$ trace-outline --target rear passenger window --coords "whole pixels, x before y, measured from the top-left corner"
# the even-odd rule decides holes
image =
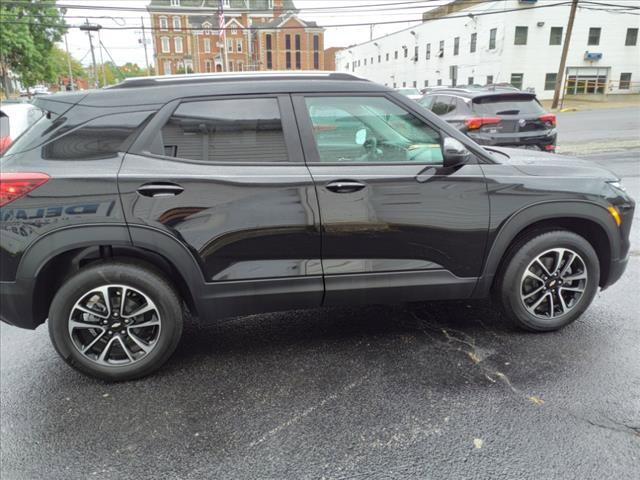
[[[437,115],[445,115],[453,108],[451,104],[452,97],[444,96],[437,96],[431,108],[433,112]]]
[[[92,160],[109,158],[117,156],[118,152],[125,152],[134,136],[136,136],[138,129],[154,112],[133,112],[103,116],[93,120],[76,129],[69,132],[46,144],[42,148],[42,158],[49,160]]]
[[[190,160],[221,163],[230,162],[287,162],[288,158],[278,101],[274,97],[260,99],[237,99],[204,101],[183,103],[175,111],[161,131],[160,138],[156,140],[154,152],[167,156]]]

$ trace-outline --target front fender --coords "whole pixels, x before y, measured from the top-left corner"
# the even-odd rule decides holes
[[[614,220],[604,206],[594,202],[579,200],[542,202],[524,207],[506,219],[489,239],[490,248],[485,260],[482,275],[473,294],[474,298],[483,298],[489,294],[493,281],[501,262],[511,244],[521,232],[535,224],[540,222],[564,219],[576,219],[589,221],[599,226],[606,235],[612,260],[619,259],[621,250],[620,233]]]

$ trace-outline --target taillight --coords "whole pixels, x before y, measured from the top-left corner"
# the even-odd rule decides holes
[[[543,115],[539,117],[539,120],[546,124],[546,126],[551,127],[555,127],[556,125],[556,115],[551,113],[549,113]]]
[[[491,125],[501,123],[502,119],[498,117],[473,117],[465,119],[465,125],[469,130],[478,129],[485,125]]]
[[[39,187],[48,181],[50,177],[42,173],[0,173],[0,207],[3,207],[12,202],[26,195],[35,189]]]
[[[8,136],[4,136],[6,137],[0,137],[0,155],[1,155],[5,152],[12,142],[11,138]]]

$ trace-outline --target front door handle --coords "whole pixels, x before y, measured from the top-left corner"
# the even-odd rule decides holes
[[[329,183],[324,187],[331,192],[338,193],[352,193],[363,189],[367,186],[360,182],[352,180],[337,180]]]
[[[165,184],[159,183],[157,184],[149,184],[143,185],[138,188],[137,192],[141,195],[147,197],[169,197],[178,195],[184,191],[183,187],[175,184]]]

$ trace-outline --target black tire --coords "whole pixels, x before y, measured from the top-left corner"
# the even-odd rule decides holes
[[[109,381],[124,381],[144,377],[161,367],[173,353],[181,337],[183,325],[183,314],[182,303],[176,291],[161,272],[149,267],[123,261],[112,261],[93,265],[81,270],[66,280],[53,299],[49,312],[48,326],[51,340],[57,352],[70,366],[87,375]],[[125,365],[101,365],[82,354],[75,344],[69,332],[70,315],[75,304],[90,291],[104,285],[125,285],[143,293],[154,303],[160,318],[160,326],[152,349],[140,359]]]
[[[555,331],[573,322],[588,308],[596,294],[599,284],[600,270],[598,256],[590,243],[582,237],[572,232],[561,230],[555,230],[522,239],[512,248],[497,280],[495,294],[504,314],[518,326],[527,330],[536,332]],[[526,307],[521,297],[523,276],[532,262],[539,256],[551,249],[568,249],[578,254],[583,263],[586,270],[587,277],[581,287],[585,289],[569,310],[552,318],[543,318],[530,312]],[[560,311],[559,300],[556,293],[548,292],[555,300],[556,308]],[[547,307],[551,300],[545,300]],[[554,306],[547,309],[554,310]],[[548,284],[543,286],[547,288]]]

